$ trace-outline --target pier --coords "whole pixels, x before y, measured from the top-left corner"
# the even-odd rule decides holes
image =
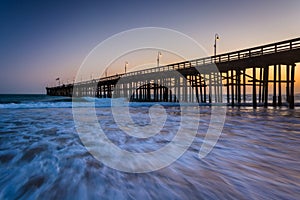
[[[92,80],[46,88],[47,95],[60,96],[74,96],[78,97],[87,96],[101,98],[111,98],[124,97],[131,101],[156,102],[192,102],[202,104],[218,104],[222,103],[230,106],[251,105],[254,109],[258,106],[289,106],[292,110],[295,105],[295,71],[296,63],[300,61],[300,38],[297,38],[266,45],[193,60],[126,73]]]

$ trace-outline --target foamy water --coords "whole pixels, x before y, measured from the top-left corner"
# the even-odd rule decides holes
[[[296,199],[300,199],[300,109],[290,110],[285,108],[275,109],[228,108],[225,124],[220,138],[214,149],[203,159],[199,159],[198,154],[208,127],[211,109],[207,107],[201,107],[199,120],[200,124],[198,133],[193,143],[186,153],[170,166],[157,171],[142,174],[124,173],[106,166],[92,156],[83,145],[76,131],[71,107],[73,103],[68,100],[52,99],[40,100],[36,102],[15,102],[8,105],[20,105],[13,107],[0,107],[0,199],[151,199]],[[147,139],[139,139],[126,135],[115,123],[109,106],[98,106],[96,110],[97,116],[102,128],[113,143],[124,149],[134,152],[145,152],[159,149],[172,140],[178,129],[180,118],[179,106],[164,105],[168,116],[167,122],[159,134]],[[134,122],[141,125],[150,123],[149,112],[150,104],[136,104],[129,109]],[[199,115],[190,107],[191,116],[198,119]],[[36,103],[44,106],[29,107],[28,104],[34,105]],[[84,102],[79,102],[84,106]]]

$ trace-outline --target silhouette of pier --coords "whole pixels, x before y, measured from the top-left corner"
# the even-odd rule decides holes
[[[77,96],[75,97],[88,96],[102,98],[111,98],[124,97],[131,101],[178,102],[195,102],[201,104],[225,103],[226,105],[237,106],[250,104],[255,108],[258,106],[288,106],[293,109],[295,105],[295,67],[297,62],[300,62],[300,38],[284,41],[228,53],[162,66],[137,71],[81,82],[53,87],[46,87],[47,95],[60,96]]]

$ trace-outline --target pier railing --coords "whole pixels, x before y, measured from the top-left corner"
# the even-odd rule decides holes
[[[73,84],[75,85],[81,85],[94,84],[100,81],[102,82],[107,81],[115,80],[123,76],[125,74],[118,74],[114,75],[106,77],[95,79],[90,80],[86,81],[83,81],[79,82]]]

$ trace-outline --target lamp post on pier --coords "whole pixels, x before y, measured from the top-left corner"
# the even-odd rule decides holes
[[[58,86],[60,86],[60,78],[58,78],[60,77],[56,78],[57,83],[58,81]]]
[[[160,58],[162,55],[160,51],[158,52],[157,61],[157,67],[159,67],[159,64]]]
[[[216,56],[217,44],[217,40],[221,39],[220,38],[218,34],[216,32],[215,36],[214,45],[214,56]]]
[[[126,60],[125,65],[125,75],[127,71],[128,62]]]

